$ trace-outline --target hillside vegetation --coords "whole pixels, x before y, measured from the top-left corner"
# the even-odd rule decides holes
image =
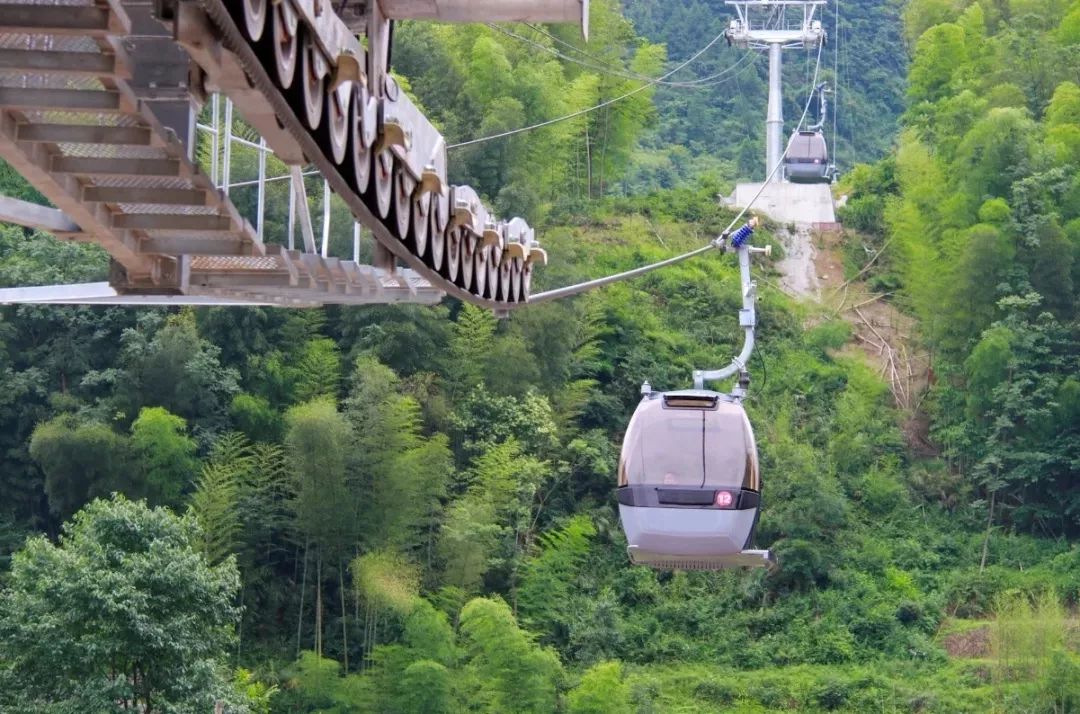
[[[1080,38],[1080,4],[1060,2],[951,4],[913,1],[906,12],[906,33],[915,45],[907,111],[896,155],[873,166],[860,167],[851,177],[852,200],[843,218],[887,249],[875,280],[920,319],[924,338],[935,353],[935,384],[929,404],[935,441],[941,445],[948,468],[931,486],[952,503],[985,510],[988,526],[1058,538],[1074,538],[1080,526],[1076,472],[1080,450],[1080,311],[1080,123],[1080,89],[1074,81]]]
[[[858,231],[851,243],[884,250],[869,279],[917,318],[934,355],[935,381],[927,401],[940,459],[912,455],[885,383],[848,345],[850,326],[772,289],[768,265],[760,265],[759,335],[748,407],[761,449],[764,504],[756,540],[780,558],[777,572],[659,572],[629,566],[613,495],[619,441],[646,378],[658,390],[686,387],[693,369],[726,364],[738,348],[739,279],[731,256],[713,254],[569,301],[528,308],[503,321],[465,304],[307,310],[0,307],[0,711],[205,711],[218,699],[228,711],[293,712],[1062,712],[1080,709],[1080,661],[1073,609],[1080,598],[1080,551],[1075,546],[1080,396],[1074,270],[1075,119],[1067,58],[1080,44],[1080,4],[921,1],[908,4],[902,33],[914,49],[908,103],[896,154],[851,172],[845,222]],[[504,207],[523,205],[541,225],[552,264],[539,272],[534,291],[634,267],[703,245],[732,219],[715,198],[743,170],[737,155],[720,155],[707,177],[620,183],[648,151],[671,149],[670,104],[646,91],[624,104],[542,131],[460,150],[456,170]],[[507,129],[630,90],[636,81],[592,73],[490,28],[403,25],[394,65],[453,141]],[[595,0],[591,52],[626,70],[659,74],[665,49],[637,35],[669,40],[706,5],[694,2],[665,21],[631,2],[627,20],[611,0]],[[100,251],[8,226],[0,229],[0,285],[90,280],[106,268]],[[851,22],[897,11],[892,3],[867,3]],[[4,173],[0,193],[32,197],[15,176]],[[888,105],[883,95],[865,96],[864,108]],[[544,28],[569,43],[577,41],[567,28]]]

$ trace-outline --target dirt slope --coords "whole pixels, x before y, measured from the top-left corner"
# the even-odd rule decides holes
[[[818,302],[830,314],[841,317],[852,325],[854,342],[849,348],[861,352],[889,384],[895,403],[907,416],[905,428],[909,443],[918,453],[931,454],[934,450],[927,437],[927,421],[919,409],[930,383],[930,357],[917,343],[914,320],[900,311],[886,299],[889,295],[872,293],[860,278],[845,280],[841,252],[844,235],[842,228],[829,226],[816,228],[811,223],[795,223],[778,228],[777,235],[785,248],[785,257],[774,264],[780,273],[780,287],[790,295]],[[867,262],[875,259],[871,254]]]

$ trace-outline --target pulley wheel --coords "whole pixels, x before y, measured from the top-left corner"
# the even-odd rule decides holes
[[[438,211],[431,211],[432,221],[432,230],[429,236],[428,245],[429,249],[425,258],[425,262],[437,272],[442,273],[444,263],[446,240],[446,234],[454,228],[447,227],[445,230],[436,230],[437,226],[435,221]]]
[[[298,55],[298,18],[286,7],[286,3],[273,4],[273,49],[274,61],[279,87],[284,90],[289,90],[292,86],[295,77]]]
[[[447,232],[446,237],[446,262],[444,276],[451,282],[457,282],[460,265],[461,255],[461,245],[465,229],[459,226]]]
[[[488,294],[491,299],[498,299],[499,295],[499,283],[500,265],[502,250],[496,246],[489,246],[488,250],[487,269],[487,288]]]
[[[362,92],[358,89],[355,93],[354,99],[350,104],[348,116],[348,158],[351,165],[351,171],[345,171],[346,177],[357,194],[362,195],[367,191],[372,172],[373,157],[370,148],[364,145],[363,136],[362,104],[363,98]]]
[[[380,218],[385,219],[389,216],[390,208],[392,203],[394,179],[394,160],[390,151],[386,150],[375,154],[373,158],[373,168],[369,191],[372,195],[373,200],[369,202],[369,206],[373,203]]]
[[[429,226],[429,251],[431,237],[437,234],[443,236],[445,242],[445,236],[450,227],[450,217],[449,195],[445,191],[444,193],[428,193],[427,195],[430,201],[430,206],[429,213],[431,218]]]
[[[522,269],[521,276],[521,291],[519,301],[522,302],[527,302],[531,293],[531,280],[533,273],[533,265],[532,261],[526,261]]]
[[[434,219],[433,213],[435,209],[435,205],[432,201],[430,193],[425,192],[415,195],[411,205],[410,246],[416,256],[423,258],[427,249],[428,239]]]
[[[498,272],[498,292],[497,299],[507,302],[512,302],[512,285],[513,261],[505,251],[501,257]]]
[[[413,194],[416,188],[416,181],[408,173],[407,169],[400,163],[395,161],[392,206],[394,217],[393,226],[396,230],[397,237],[403,241],[407,239],[412,213]]]
[[[319,143],[325,153],[331,157],[336,166],[342,166],[345,162],[348,147],[354,90],[353,82],[343,83],[336,91],[330,93],[325,104],[325,109],[318,136]]]
[[[254,44],[260,40],[267,25],[267,15],[270,8],[270,0],[241,0],[240,4],[243,15],[243,23],[239,23],[248,39]]]
[[[511,286],[510,300],[516,302],[520,301],[522,282],[522,276],[524,265],[524,261],[519,258],[513,258],[511,268],[511,278],[510,282]]]
[[[458,283],[461,287],[467,291],[472,292],[474,273],[474,257],[478,240],[471,232],[466,231],[463,236],[461,243],[460,276]]]
[[[474,294],[481,298],[486,297],[485,293],[488,285],[488,256],[490,249],[477,243],[472,259],[475,287]]]
[[[319,129],[322,118],[324,105],[326,102],[325,75],[322,71],[324,62],[321,57],[320,52],[309,32],[304,31],[301,45],[301,87],[302,101],[306,123],[311,130]]]

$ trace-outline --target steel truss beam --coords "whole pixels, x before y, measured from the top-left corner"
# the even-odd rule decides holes
[[[189,56],[179,50],[165,28],[150,16],[146,2],[111,0],[91,6],[60,5],[48,0],[0,4],[0,39],[8,39],[0,51],[0,70],[23,76],[21,86],[0,86],[0,155],[42,192],[57,209],[0,196],[0,220],[104,246],[114,261],[110,284],[0,289],[0,302],[115,304],[194,304],[303,306],[392,302],[437,303],[445,294],[411,271],[359,265],[359,229],[353,226],[353,260],[329,258],[330,196],[325,188],[321,256],[308,218],[304,253],[292,250],[292,236],[271,236],[287,246],[264,244],[267,182],[291,178],[267,171],[267,160],[272,154],[264,137],[254,142],[236,134],[231,103],[212,96],[213,126],[200,125],[198,138],[191,104],[201,87],[189,86]],[[253,215],[243,217],[227,195],[241,186],[253,186],[258,199]],[[258,150],[257,174],[239,174],[230,163],[233,150]],[[288,223],[294,226],[297,207],[308,208],[300,169],[298,183],[292,186]],[[265,103],[266,131],[283,133],[269,104]],[[212,144],[208,166],[195,161],[197,145]]]

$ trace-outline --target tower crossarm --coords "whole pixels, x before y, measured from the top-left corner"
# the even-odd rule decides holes
[[[726,0],[725,4],[733,8],[738,16],[730,21],[726,34],[730,43],[745,48],[765,48],[776,43],[785,47],[815,47],[827,37],[820,20],[815,18],[818,7],[826,5],[826,0]]]

